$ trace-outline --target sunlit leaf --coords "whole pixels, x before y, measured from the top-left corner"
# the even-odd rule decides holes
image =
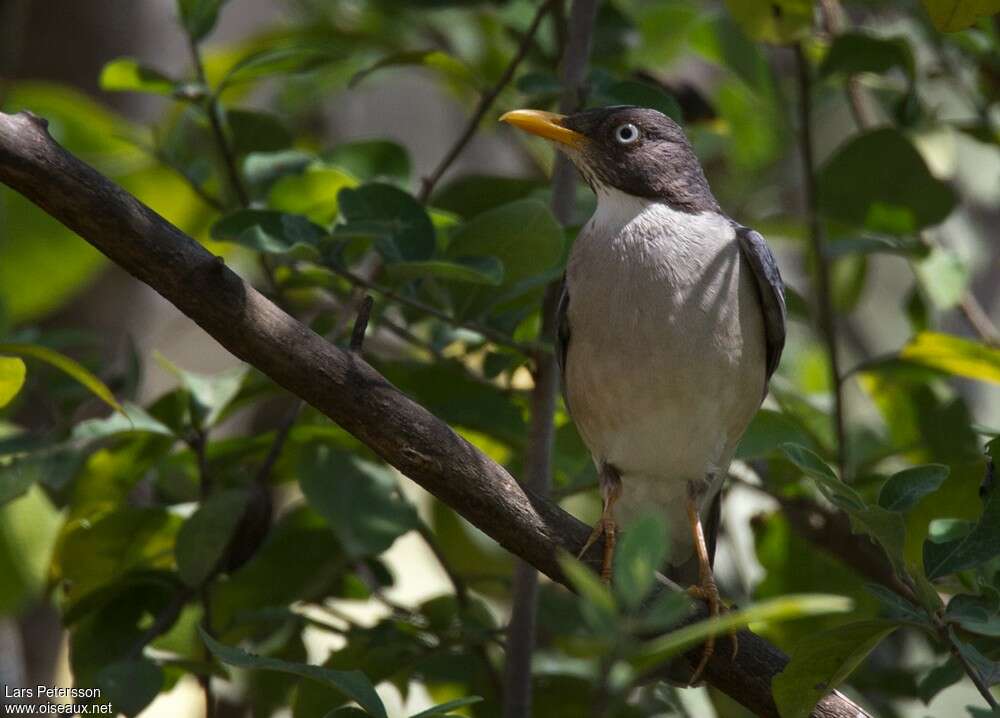
[[[947,373],[987,382],[1000,383],[1000,350],[975,341],[951,335],[923,331],[900,351],[900,358],[909,362]]]
[[[288,673],[329,685],[350,697],[376,718],[388,718],[384,706],[367,677],[359,671],[339,671],[317,666],[296,663],[249,653],[237,648],[225,645],[217,641],[199,627],[202,639],[211,652],[222,662],[236,667]]]
[[[123,408],[115,398],[110,389],[97,377],[75,360],[41,345],[29,344],[0,344],[0,354],[15,355],[32,358],[46,363],[60,370],[84,386],[92,393],[117,411],[124,412]]]
[[[780,44],[785,44],[800,39],[807,34],[812,25],[813,7],[811,0],[726,0],[727,7],[742,29],[750,38],[756,41]]]
[[[169,96],[173,94],[176,85],[176,81],[157,70],[143,65],[134,58],[124,57],[110,61],[103,67],[99,81],[101,89],[105,91],[127,91],[142,92]]]
[[[882,640],[898,628],[898,624],[886,621],[865,621],[837,627],[832,630],[814,634],[799,642],[793,650],[789,664],[772,681],[773,694],[782,718],[806,718],[822,697],[839,687]]]
[[[754,623],[766,623],[790,620],[816,615],[849,612],[853,606],[849,598],[831,595],[791,595],[765,601],[746,608],[726,613],[718,617],[706,619],[679,629],[645,644],[628,662],[639,671],[648,670],[695,645],[704,642],[708,637],[732,631]]]
[[[26,375],[26,368],[21,358],[0,356],[0,408],[6,406],[19,392],[25,381]]]
[[[355,178],[341,169],[322,162],[312,162],[301,173],[284,175],[273,184],[268,194],[268,206],[272,209],[297,215],[303,215],[316,224],[326,226],[335,218],[340,208],[338,197],[343,189],[356,187],[359,183]]]

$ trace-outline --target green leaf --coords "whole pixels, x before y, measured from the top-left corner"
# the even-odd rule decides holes
[[[347,188],[340,190],[338,199],[345,224],[336,227],[335,236],[342,233],[368,235],[375,239],[377,249],[387,262],[424,260],[430,258],[434,252],[436,244],[434,227],[424,207],[409,194],[393,186],[380,183],[369,183],[355,189]]]
[[[993,348],[978,342],[951,335],[923,331],[901,350],[899,356],[905,361],[939,371],[972,379],[994,383],[1000,383],[1000,349]]]
[[[456,179],[447,183],[433,195],[432,202],[434,206],[454,213],[459,216],[467,219],[496,208],[544,191],[546,186],[538,180],[480,175],[468,175]]]
[[[737,449],[736,458],[743,460],[767,456],[785,444],[809,445],[816,448],[809,432],[798,423],[793,416],[769,409],[760,409],[741,438]]]
[[[211,230],[212,238],[218,241],[232,242],[256,251],[272,254],[319,258],[319,251],[317,246],[321,238],[326,235],[325,231],[302,216],[270,210],[244,209],[227,215],[216,221]]]
[[[355,558],[378,555],[390,547],[398,537],[418,526],[418,518],[414,507],[399,495],[396,480],[389,467],[332,451],[329,447],[316,446],[300,462],[299,483],[310,505],[325,518],[342,543],[346,553]]]
[[[101,692],[101,699],[110,701],[116,710],[130,718],[139,714],[156,698],[164,684],[164,675],[162,670],[149,660],[141,659],[116,662],[101,669],[94,681]]]
[[[629,526],[616,550],[614,565],[614,587],[616,596],[623,605],[634,610],[640,606],[654,584],[656,571],[660,570],[667,555],[667,531],[663,519],[658,515],[647,515]]]
[[[106,418],[85,420],[74,426],[71,436],[72,440],[91,441],[124,433],[148,433],[169,436],[173,435],[172,429],[156,419],[148,413],[141,407],[125,401],[122,412],[112,414]]]
[[[938,489],[947,477],[950,471],[949,467],[939,464],[927,464],[906,469],[895,474],[883,485],[879,493],[878,502],[880,506],[888,510],[904,512],[911,508],[926,496]]]
[[[837,627],[832,630],[814,634],[799,642],[792,651],[791,659],[785,669],[772,680],[773,693],[781,718],[806,718],[821,698],[841,685],[881,641],[898,628],[898,624],[885,621],[864,621]]]
[[[581,611],[587,623],[594,632],[612,634],[617,630],[617,607],[615,599],[610,589],[600,581],[597,575],[578,560],[567,554],[561,554],[558,558],[561,569],[581,599]]]
[[[109,388],[97,377],[73,359],[43,346],[31,344],[0,344],[0,355],[10,354],[33,358],[49,364],[65,373],[85,387],[95,395],[117,411],[122,412],[123,408],[118,402]]]
[[[252,152],[273,152],[292,147],[293,135],[278,117],[269,113],[240,109],[230,109],[226,111],[226,122],[232,134],[232,150],[238,154],[246,154]]]
[[[860,32],[851,32],[838,35],[827,52],[819,68],[819,75],[824,77],[836,74],[842,74],[848,76],[864,72],[883,73],[898,67],[912,81],[914,74],[914,58],[908,42],[903,37],[884,38]]]
[[[208,498],[184,524],[177,536],[175,551],[178,571],[182,580],[189,586],[197,587],[210,576],[222,558],[229,543],[233,536],[246,508],[249,497],[248,491],[234,489],[220,492]]]
[[[963,537],[938,543],[929,540],[924,542],[923,551],[924,565],[928,578],[932,579],[978,566],[996,557],[1000,546],[1000,490],[994,489],[988,494],[982,514],[972,531]]]
[[[788,44],[805,36],[811,28],[813,16],[813,6],[811,0],[726,0],[726,6],[745,34],[754,41],[778,44]]]
[[[894,129],[882,128],[854,136],[839,148],[820,170],[818,177],[818,196],[820,207],[828,217],[845,223],[891,234],[908,234],[941,222],[949,215],[956,203],[955,195],[948,185],[931,174],[925,162],[906,136]]]
[[[471,69],[458,59],[439,50],[409,51],[396,53],[382,58],[370,66],[358,72],[349,80],[348,87],[353,88],[369,76],[379,70],[386,68],[408,66],[420,66],[432,69],[449,79],[464,85],[475,87],[475,79]]]
[[[873,237],[850,237],[838,238],[826,245],[824,255],[834,259],[856,255],[867,255],[879,253],[893,254],[917,258],[927,257],[928,253],[928,247],[918,239],[898,237]]]
[[[228,0],[177,0],[178,11],[182,26],[194,42],[198,42],[208,35],[214,28],[218,18],[218,14],[222,6]]]
[[[969,286],[971,275],[969,268],[962,259],[953,252],[940,246],[934,246],[928,255],[916,262],[914,266],[918,280],[918,290],[938,309],[943,311],[956,307],[962,300]]]
[[[831,595],[804,594],[784,596],[755,604],[747,608],[728,612],[718,617],[706,619],[679,629],[645,644],[628,662],[639,672],[646,671],[712,636],[742,628],[752,623],[771,623],[830,613],[845,613],[851,610],[853,604],[849,598]]]
[[[955,32],[972,26],[982,17],[986,17],[1000,12],[1000,0],[923,0],[924,5],[936,29],[942,32]]]
[[[814,452],[802,446],[791,443],[781,445],[782,450],[789,459],[807,475],[825,481],[834,481],[840,483],[836,475],[826,462]],[[854,494],[853,490],[845,486],[847,495]],[[859,496],[857,501],[861,501]]]
[[[478,696],[471,696],[454,700],[439,704],[411,716],[411,718],[431,718],[434,716],[443,716],[448,714],[451,710],[478,703],[483,701],[483,698]]]
[[[1000,637],[1000,613],[995,599],[991,599],[984,596],[976,596],[965,594],[960,594],[953,597],[948,603],[945,615],[946,620],[957,624],[967,631],[983,636]]]
[[[323,158],[325,162],[342,168],[354,176],[367,181],[386,179],[405,184],[409,179],[411,171],[411,164],[408,152],[402,145],[387,140],[363,140],[341,144],[324,154]]]
[[[100,88],[105,91],[113,92],[132,91],[171,96],[176,86],[176,81],[155,69],[140,64],[135,58],[123,57],[111,61],[104,65],[99,80]]]
[[[518,285],[558,265],[563,253],[564,233],[547,206],[536,200],[527,199],[513,202],[485,212],[469,220],[454,233],[446,251],[448,258],[487,256],[496,257],[504,266],[504,280],[498,289],[484,289],[469,287],[452,287],[452,294],[458,314],[463,317],[480,315],[496,302],[498,297]],[[536,295],[540,296],[543,286],[532,294],[523,296],[522,302],[534,301]]]
[[[0,408],[6,406],[17,395],[24,384],[26,376],[26,366],[21,358],[0,356]]]
[[[311,43],[280,47],[270,47],[243,57],[228,70],[220,82],[216,91],[217,96],[226,88],[239,83],[253,81],[276,75],[294,75],[308,72],[344,58],[344,54],[329,42],[323,43]]]
[[[282,672],[300,676],[332,687],[344,693],[376,718],[387,718],[385,707],[368,678],[359,671],[341,671],[251,654],[240,649],[222,644],[210,636],[203,628],[199,627],[199,631],[206,646],[222,662],[235,667]]]
[[[357,187],[358,182],[354,177],[340,169],[319,160],[310,164],[300,174],[288,174],[279,178],[271,187],[268,196],[268,206],[273,209],[297,215],[303,215],[313,222],[324,227],[329,225],[341,209],[339,205],[339,195],[343,189]]]
[[[482,285],[499,286],[503,281],[504,274],[502,262],[494,257],[459,257],[453,260],[429,260],[394,263],[386,266],[386,274],[390,278],[399,282],[415,278],[430,277]]]
[[[191,399],[192,420],[196,426],[204,428],[214,426],[221,418],[225,410],[238,394],[249,371],[249,365],[241,364],[211,375],[202,374],[181,369],[175,365],[158,352],[153,355],[159,364],[177,377]]]

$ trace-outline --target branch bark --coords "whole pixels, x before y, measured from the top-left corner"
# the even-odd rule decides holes
[[[127,271],[160,293],[237,357],[255,366],[284,388],[307,401],[510,551],[559,583],[567,583],[557,563],[558,550],[578,553],[591,529],[555,505],[520,486],[510,474],[397,389],[356,354],[342,351],[291,317],[230,270],[224,262],[91,167],[65,151],[48,135],[46,122],[28,113],[0,114],[0,180],[70,228]],[[779,718],[770,690],[771,679],[783,669],[788,659],[769,643],[745,630],[740,636],[740,651],[734,661],[726,651],[718,652],[708,664],[704,678],[761,717]],[[830,694],[811,714],[817,718],[857,718],[866,712],[838,694]],[[708,615],[703,605],[694,619]],[[699,647],[687,654],[698,660]]]

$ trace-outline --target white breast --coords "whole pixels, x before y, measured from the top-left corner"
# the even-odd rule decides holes
[[[624,490],[620,504],[625,514],[673,503],[683,497],[687,481],[717,474],[720,482],[740,437],[758,407],[765,383],[765,345],[762,315],[750,270],[743,263],[733,228],[725,218],[715,213],[689,214],[612,190],[600,193],[597,210],[573,246],[567,270],[570,333],[565,382],[570,411],[596,463],[610,462],[623,474]]]

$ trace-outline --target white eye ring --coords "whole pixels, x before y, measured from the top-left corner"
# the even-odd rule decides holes
[[[617,142],[627,145],[633,143],[639,139],[640,133],[638,128],[633,123],[627,123],[617,127],[614,131],[614,136]]]

